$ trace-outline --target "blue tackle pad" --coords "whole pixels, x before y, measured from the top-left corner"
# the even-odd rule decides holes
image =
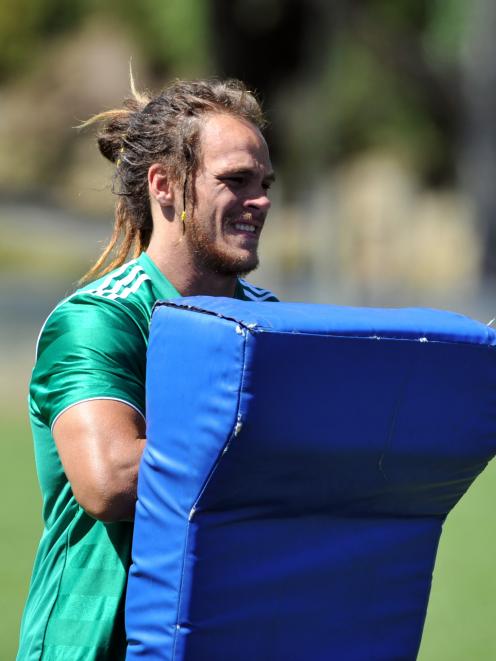
[[[147,371],[147,444],[140,469],[133,550],[126,605],[128,659],[191,661],[394,661],[415,659],[419,647],[438,542],[444,519],[496,452],[496,331],[455,313],[421,309],[366,309],[291,303],[252,303],[223,298],[196,297],[158,303],[152,319]]]

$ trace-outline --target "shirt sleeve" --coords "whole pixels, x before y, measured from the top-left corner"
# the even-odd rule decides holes
[[[44,421],[51,427],[58,416],[67,408],[79,402],[91,399],[108,398],[126,402],[145,415],[145,382],[147,334],[136,319],[132,310],[115,301],[92,295],[79,294],[67,300],[54,311],[48,319],[42,331],[38,345],[37,356],[30,387],[31,397],[36,404]]]

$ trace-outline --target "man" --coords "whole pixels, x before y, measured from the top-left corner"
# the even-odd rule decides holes
[[[138,467],[145,442],[144,392],[148,328],[153,305],[157,299],[196,295],[234,296],[246,300],[276,300],[271,293],[248,284],[238,276],[256,268],[258,243],[270,204],[267,192],[274,177],[267,147],[261,132],[263,117],[258,103],[239,81],[178,81],[153,99],[137,93],[132,83],[133,98],[126,101],[123,108],[99,114],[86,123],[102,122],[98,138],[101,153],[116,164],[115,189],[118,196],[114,236],[88,277],[100,276],[71,295],[52,312],[41,332],[30,390],[30,408],[38,473],[43,496],[44,533],[38,551],[22,626],[18,659],[120,659],[126,654],[123,615],[125,586],[129,564]],[[101,268],[114,250],[118,254],[106,268]],[[126,262],[129,252],[135,257]]]

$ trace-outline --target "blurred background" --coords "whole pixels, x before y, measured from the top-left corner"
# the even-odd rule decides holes
[[[38,330],[53,304],[75,288],[78,278],[90,267],[111,232],[113,211],[112,168],[98,153],[92,131],[73,128],[94,113],[117,106],[129,92],[129,59],[138,87],[157,91],[173,77],[231,76],[240,78],[259,94],[270,121],[268,137],[278,178],[273,193],[273,209],[262,238],[262,266],[250,279],[277,292],[281,299],[368,306],[430,306],[456,310],[488,323],[496,314],[496,126],[496,3],[489,0],[207,0],[2,0],[0,7],[0,355],[0,411],[4,428],[0,530],[0,659],[14,657],[20,613],[41,528],[40,503],[25,407],[26,393]],[[496,472],[491,465],[449,518],[440,547],[420,660],[496,659],[496,636],[492,633],[496,603],[496,579],[491,567],[496,547],[496,524],[492,508],[496,494]]]

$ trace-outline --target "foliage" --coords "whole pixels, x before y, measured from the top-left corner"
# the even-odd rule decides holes
[[[428,183],[452,181],[455,173],[455,149],[461,103],[457,63],[465,24],[465,15],[458,0],[449,0],[443,3],[411,0],[397,4],[382,0],[377,2],[345,3],[339,15],[329,11],[321,16],[328,35],[327,47],[308,78],[299,80],[290,92],[290,96],[303,98],[303,103],[288,105],[286,133],[292,141],[289,163],[309,162],[314,173],[325,169],[355,153],[379,147],[394,151],[408,160]]]
[[[208,26],[208,0],[182,0],[178,2],[164,2],[160,0],[114,0],[106,5],[102,11],[119,17],[126,25],[130,26],[140,44],[152,71],[163,76],[164,70],[175,76],[191,77],[208,74],[211,64],[211,55],[209,46],[210,38]]]
[[[50,39],[77,26],[91,8],[92,0],[73,0],[69,3],[65,0],[3,0],[0,4],[0,42],[1,46],[0,69],[0,80],[7,80],[26,71],[35,66],[37,61],[43,54],[44,47]]]
[[[0,80],[7,80],[35,66],[37,58],[42,57],[44,48],[54,38],[76,29],[90,16],[100,15],[103,20],[120,21],[134,33],[152,69],[166,69],[178,75],[189,75],[208,72],[210,61],[208,23],[208,0],[182,0],[178,2],[164,2],[160,0],[112,0],[106,3],[99,3],[94,0],[33,0],[4,0],[0,5],[0,42],[1,46],[0,71]]]
[[[380,0],[302,5],[302,0],[268,2],[269,12],[262,12],[260,3],[253,0],[236,0],[228,11],[224,0],[186,0],[166,2],[159,0],[111,0],[103,4],[90,0],[5,0],[0,6],[0,79],[8,80],[36,66],[48,44],[58,37],[78,29],[92,15],[107,23],[122,24],[135,38],[152,79],[162,79],[178,76],[200,76],[220,70],[243,78],[248,71],[253,72],[253,61],[258,62],[254,81],[273,112],[273,123],[282,127],[274,136],[290,135],[288,150],[280,143],[282,166],[305,162],[310,169],[328,166],[349,154],[379,145],[398,147],[426,177],[449,178],[453,173],[452,143],[456,110],[457,78],[456,66],[467,10],[461,0],[406,0],[401,3]],[[294,69],[282,73],[278,55],[281,47]],[[288,92],[303,99],[301,104],[287,106]],[[308,38],[314,34],[318,43],[318,57]],[[277,35],[280,46],[274,50],[270,34]],[[303,19],[297,27],[289,18],[296,14]],[[286,92],[279,87],[282,78],[287,79]],[[260,64],[278,60],[275,68]],[[296,68],[292,53],[300,53]],[[243,39],[251,46],[243,51]]]

